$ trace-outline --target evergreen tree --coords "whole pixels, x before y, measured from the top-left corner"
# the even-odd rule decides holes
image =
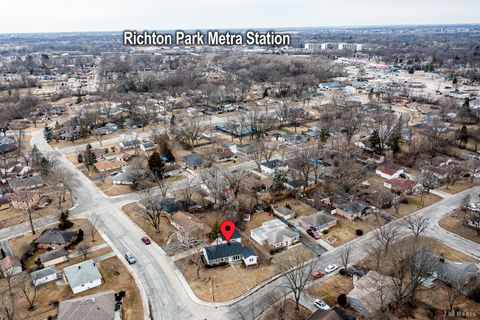
[[[379,135],[379,133],[377,129],[375,129],[372,133],[369,138],[369,143],[370,141],[371,146],[375,152],[381,153],[383,150],[382,146],[381,145],[381,141]]]
[[[218,220],[216,220],[215,224],[212,226],[211,231],[209,235],[210,239],[216,239],[220,233],[220,225]]]
[[[392,136],[390,140],[389,145],[393,153],[396,154],[400,152],[401,151],[400,144],[400,136],[396,134]]]
[[[35,165],[38,165],[40,163],[43,156],[42,155],[36,146],[35,144],[32,148],[31,154],[32,160]]]
[[[158,152],[154,152],[149,158],[148,160],[148,164],[149,168],[156,178],[161,179],[163,178],[165,167],[164,163],[161,158],[160,154]]]
[[[459,132],[459,136],[458,138],[460,142],[464,145],[466,145],[468,143],[469,137],[468,131],[466,126],[464,125],[460,128]]]
[[[86,149],[84,156],[84,162],[87,167],[88,168],[96,162],[97,162],[95,153],[92,150],[92,146],[89,144],[87,144]]]
[[[173,127],[175,126],[176,122],[176,118],[174,114],[172,113],[170,120],[170,126]]]
[[[51,128],[47,125],[46,127],[45,125],[44,132],[44,137],[47,142],[51,142],[53,136],[53,132]]]

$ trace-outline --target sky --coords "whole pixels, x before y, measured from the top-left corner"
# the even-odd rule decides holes
[[[95,31],[150,30],[261,28],[349,26],[414,24],[445,24],[480,23],[480,1],[476,0],[302,0],[132,0],[23,0],[17,1],[3,0],[0,9],[0,33],[51,32]]]

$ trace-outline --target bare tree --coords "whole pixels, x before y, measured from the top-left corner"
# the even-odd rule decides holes
[[[88,256],[89,255],[91,251],[91,247],[89,245],[85,244],[81,244],[78,248],[78,253],[82,255],[84,258],[84,260],[87,260]]]
[[[350,158],[345,155],[339,157],[337,166],[333,170],[333,176],[338,185],[344,189],[347,193],[360,183],[365,178],[366,174],[366,169],[354,160]]]
[[[374,229],[373,233],[378,242],[380,243],[383,249],[384,256],[387,256],[390,246],[394,240],[398,238],[399,237],[399,233],[398,226],[395,224],[391,223],[378,228]]]
[[[35,225],[34,227],[33,218],[34,210],[32,206],[33,204],[33,194],[27,191],[18,191],[16,194],[17,201],[23,203],[23,211],[29,222],[32,234],[36,234]]]
[[[424,217],[420,215],[411,215],[407,217],[406,216],[405,222],[406,226],[413,234],[416,240],[426,229],[427,229],[430,222],[430,218]]]
[[[23,294],[29,305],[28,309],[31,311],[35,309],[36,308],[37,298],[37,288],[32,281],[30,277],[27,273],[22,273],[22,275],[19,281],[19,285],[20,289]]]
[[[201,131],[200,121],[196,118],[191,117],[187,117],[182,125],[178,127],[178,135],[180,140],[184,142],[184,143],[189,149],[193,149],[196,145],[196,141],[199,139]]]
[[[139,188],[140,185],[143,180],[147,177],[148,173],[148,171],[143,161],[139,159],[135,159],[127,168],[125,174],[125,175],[129,181],[130,180],[135,188]]]
[[[202,257],[201,252],[203,248],[208,242],[208,238],[203,229],[197,225],[193,225],[187,229],[183,229],[175,233],[174,239],[170,244],[170,249],[174,252],[189,251],[190,255],[190,262],[196,265],[196,271],[197,279],[201,278],[200,277],[200,272],[202,265]]]
[[[142,215],[145,220],[155,229],[155,233],[158,234],[160,233],[161,220],[164,202],[164,198],[156,196],[149,196],[142,200],[145,209],[142,210]]]
[[[343,246],[339,254],[341,260],[342,266],[344,269],[346,273],[347,269],[351,256],[351,246],[349,245]]]
[[[103,222],[100,216],[96,213],[95,213],[89,218],[91,219],[87,219],[87,224],[89,228],[89,232],[91,237],[91,241],[94,242],[96,241],[95,237],[98,232],[98,228],[102,225]]]
[[[186,210],[190,205],[194,192],[195,194],[196,188],[196,183],[195,179],[191,177],[187,177],[186,179],[182,180],[182,185],[184,186],[175,192],[183,201],[184,199],[184,210]]]
[[[308,262],[304,262],[307,260],[305,256],[299,253],[297,253],[292,256],[285,256],[282,260],[278,262],[278,270],[286,281],[286,288],[290,290],[293,294],[296,305],[296,310],[300,309],[299,308],[299,301],[302,294],[306,286],[311,280],[311,274],[315,269],[316,265],[316,261]]]
[[[3,317],[6,320],[14,320],[15,313],[17,300],[14,295],[11,294],[6,291],[0,293],[1,302],[0,305],[0,313]]]

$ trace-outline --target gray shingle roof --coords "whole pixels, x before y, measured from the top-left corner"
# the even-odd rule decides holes
[[[9,179],[8,182],[11,188],[14,189],[20,189],[31,188],[38,185],[43,185],[44,183],[43,179],[38,175],[32,177],[13,179]]]
[[[60,248],[60,249],[52,251],[50,251],[40,255],[39,258],[42,263],[43,263],[56,259],[60,257],[63,257],[68,255],[68,253],[64,248]]]
[[[35,239],[35,244],[66,244],[71,242],[76,235],[77,234],[76,232],[59,230],[60,229],[50,229],[45,232],[36,240]]]
[[[113,320],[115,317],[115,298],[113,290],[96,294],[60,302],[58,316],[58,320],[82,320],[86,319],[91,320]]]
[[[306,224],[313,226],[319,226],[338,220],[331,215],[330,215],[320,212],[319,213],[308,216],[301,217],[301,220]]]
[[[250,247],[244,247],[239,243],[233,242],[229,244],[223,244],[205,247],[205,251],[207,256],[210,261],[223,258],[227,258],[236,255],[242,255],[246,257],[243,253],[247,254],[247,256],[256,255],[255,251]]]
[[[40,279],[53,274],[57,273],[57,270],[55,266],[49,266],[49,267],[35,271],[30,274],[32,279],[35,280]]]
[[[73,288],[81,285],[87,283],[100,279],[103,279],[99,271],[95,262],[96,261],[90,260],[92,259],[64,268],[64,273],[71,287]]]

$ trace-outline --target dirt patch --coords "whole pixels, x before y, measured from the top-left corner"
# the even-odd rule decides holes
[[[162,245],[166,243],[168,239],[175,231],[173,227],[170,223],[167,217],[161,217],[160,231],[159,235],[155,233],[155,229],[143,218],[141,209],[136,202],[123,206],[122,210],[146,233],[149,237],[159,245]]]
[[[470,240],[480,244],[480,236],[474,228],[463,225],[462,220],[462,216],[461,212],[456,212],[444,218],[439,221],[439,225],[444,229],[451,232],[459,235],[462,237]]]
[[[344,244],[357,237],[356,232],[357,229],[361,229],[365,234],[371,231],[381,225],[385,224],[387,222],[385,220],[376,216],[372,214],[364,220],[356,219],[358,220],[351,221],[345,218],[335,215],[335,218],[337,218],[337,225],[329,229],[327,234],[322,234],[323,239],[328,242],[328,238],[332,237],[337,240],[333,243],[330,244],[335,247]]]
[[[291,210],[295,212],[297,217],[300,216],[309,215],[319,211],[316,209],[301,201],[297,200],[293,198],[288,198],[283,200],[279,201],[275,204],[278,207],[284,207],[288,204],[291,208]]]
[[[470,182],[470,179],[465,179],[457,182],[453,185],[450,185],[448,188],[444,186],[440,188],[440,190],[453,194],[455,194],[476,186],[480,185],[480,179],[474,179],[473,183]]]

